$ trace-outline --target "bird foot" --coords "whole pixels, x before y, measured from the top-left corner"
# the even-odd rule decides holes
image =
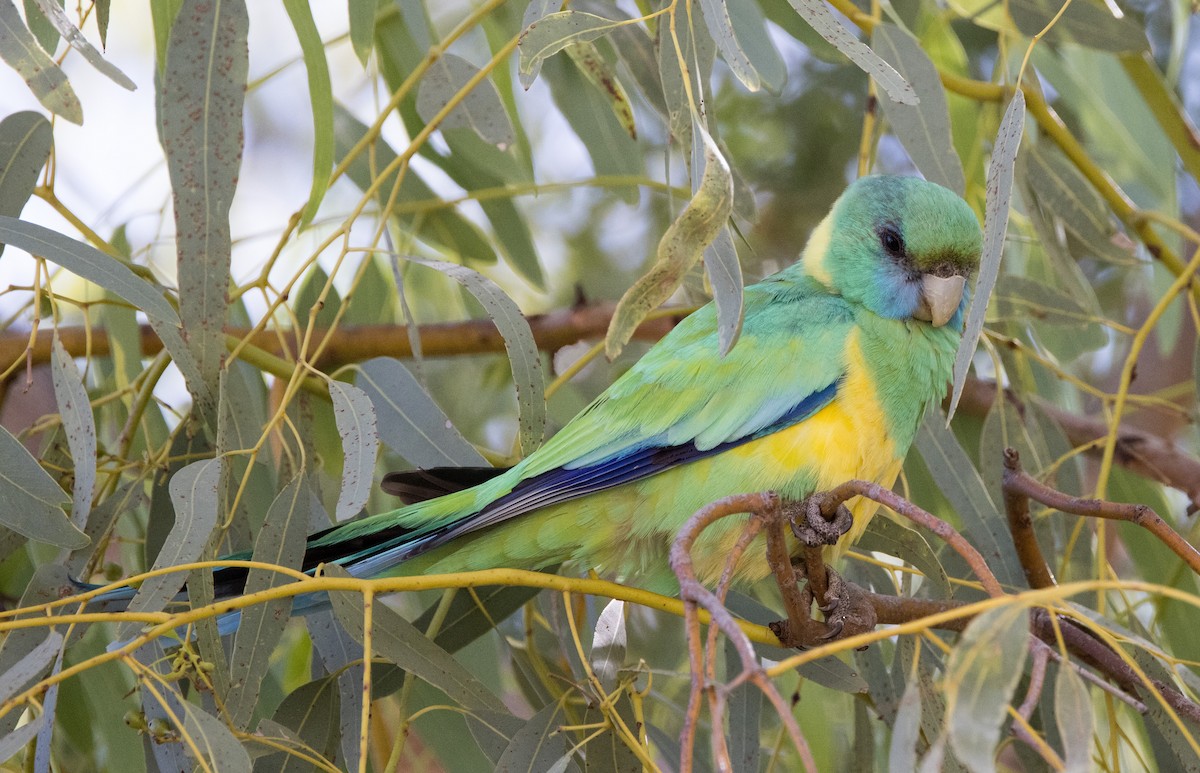
[[[853,516],[844,504],[839,504],[833,518],[828,520],[822,512],[822,501],[817,495],[798,502],[788,502],[783,505],[784,512],[790,522],[793,533],[801,542],[810,547],[836,544],[840,537],[850,530],[853,524]]]
[[[877,614],[865,591],[857,585],[846,580],[833,570],[826,567],[826,589],[823,604],[817,605],[826,620],[822,623],[807,617],[797,631],[786,619],[769,624],[784,646],[803,649],[874,630],[877,624]],[[814,597],[811,583],[806,583],[801,592],[801,605],[806,612],[812,608]]]
[[[824,615],[829,631],[821,637],[827,640],[841,639],[874,630],[878,620],[876,612],[865,591],[857,585],[845,580],[833,570],[827,568],[827,587],[824,604],[818,607]]]

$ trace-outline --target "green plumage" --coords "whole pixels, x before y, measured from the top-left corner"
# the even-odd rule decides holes
[[[943,395],[960,335],[965,298],[961,280],[977,268],[981,242],[977,221],[968,206],[949,190],[914,178],[872,177],[854,183],[815,232],[800,262],[745,290],[745,323],[740,341],[726,357],[719,357],[715,309],[712,303],[689,316],[552,439],[512,469],[473,488],[336,527],[310,541],[313,556],[342,563],[358,575],[458,571],[506,566],[534,569],[568,560],[663,591],[675,585],[665,563],[670,541],[694,510],[724,495],[773,489],[797,499],[850,477],[873,477],[888,485],[909,446],[925,405]],[[707,533],[694,552],[702,576],[715,577],[741,524],[727,520]],[[738,570],[749,579],[766,572],[762,555],[752,550]]]

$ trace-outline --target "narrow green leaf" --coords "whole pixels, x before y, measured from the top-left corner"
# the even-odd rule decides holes
[[[284,598],[258,604],[243,611],[241,622],[234,638],[230,663],[231,688],[225,697],[225,708],[233,725],[242,728],[248,727],[258,700],[263,678],[267,673],[271,656],[283,633],[289,617],[292,599]],[[309,519],[309,490],[305,475],[302,471],[286,485],[271,505],[256,540],[252,557],[254,561],[297,569],[302,564]],[[256,569],[249,572],[243,593],[247,595],[286,583],[291,579],[278,573]]]
[[[1100,322],[1101,318],[1070,296],[1047,283],[1015,275],[1005,275],[1000,278],[994,295],[1000,315],[1000,320],[1029,331],[1037,344],[1049,350],[1062,362],[1070,362],[1080,355],[1097,350],[1108,343],[1109,338]]]
[[[616,73],[593,42],[576,42],[564,48],[567,54],[581,73],[609,105],[617,122],[632,139],[636,140],[637,134],[633,108],[630,99]]]
[[[775,45],[767,26],[763,12],[755,0],[725,0],[737,42],[759,76],[764,87],[774,93],[778,93],[782,88],[787,78],[787,65]]]
[[[621,23],[588,13],[568,10],[546,15],[528,26],[521,34],[518,45],[519,55],[519,77],[524,88],[528,89],[539,74],[543,61],[571,43],[594,40],[606,34]]]
[[[888,517],[872,518],[865,532],[856,545],[865,550],[881,552],[899,558],[920,571],[928,581],[944,599],[953,597],[953,588],[944,569],[928,542],[920,532],[905,526]]]
[[[362,681],[364,673],[362,647],[338,622],[332,610],[326,609],[314,614],[305,615],[305,621],[315,650],[325,671],[336,677],[336,696],[339,710],[334,732],[340,743],[343,766],[353,769],[357,767],[359,756],[358,740],[361,733],[361,711],[363,698]],[[384,684],[388,680],[387,667],[376,665],[373,669],[373,699],[395,692]],[[399,679],[394,679],[397,684],[395,689],[399,689]],[[394,667],[390,670],[402,673]]]
[[[473,593],[463,590],[456,594],[434,641],[447,652],[456,652],[477,639],[513,614],[538,593],[540,589],[514,586],[483,586],[472,589]],[[427,630],[438,607],[435,602],[413,623],[419,630]]]
[[[8,116],[0,122],[0,216],[18,217],[32,193],[37,182],[38,175],[48,159],[53,143],[53,135],[50,123],[42,114],[30,111],[22,111]],[[6,246],[0,242],[0,255]]]
[[[565,737],[558,732],[559,727],[568,721],[561,701],[550,704],[535,714],[513,738],[498,763],[496,769],[497,773],[540,773],[558,765],[565,755],[569,753]]]
[[[735,34],[730,12],[724,0],[701,0],[702,14],[708,30],[727,65],[742,84],[751,91],[758,91],[762,84],[761,77],[740,46]]]
[[[12,0],[0,0],[0,56],[25,82],[39,102],[50,111],[76,124],[82,124],[83,119],[82,108],[64,73],[45,52],[25,24]]]
[[[191,702],[181,700],[180,705],[184,711],[181,737],[191,740],[184,747],[200,752],[195,762],[203,764],[207,762],[206,768],[224,773],[250,773],[252,767],[249,755],[245,748],[224,722]]]
[[[43,50],[52,56],[56,53],[60,38],[58,31],[38,6],[38,0],[23,0],[22,4],[26,23],[32,33]],[[56,0],[60,6],[65,4],[65,0]]]
[[[96,461],[97,447],[95,422],[87,392],[73,360],[63,346],[56,333],[53,338],[53,343],[51,364],[53,385],[57,404],[71,453],[73,465],[73,480],[71,522],[81,530],[87,525],[96,479]]]
[[[219,459],[206,459],[187,465],[174,475],[168,485],[175,516],[175,523],[153,565],[154,570],[193,562],[201,556],[217,523],[218,513],[218,488],[223,462]],[[158,611],[163,609],[184,583],[186,574],[179,572],[153,577],[143,582],[128,607],[132,611]],[[141,624],[124,622],[118,629],[115,641],[123,641],[133,637]]]
[[[728,698],[729,753],[734,770],[752,773],[759,771],[760,747],[761,743],[763,692],[752,682],[744,682],[736,688]],[[742,671],[740,658],[731,640],[726,637],[724,641],[726,682],[736,678]]]
[[[988,173],[986,209],[981,266],[972,294],[972,299],[954,366],[952,395],[947,420],[953,418],[984,323],[989,298],[998,277],[1008,223],[1016,157],[1023,133],[1025,110],[1024,93],[1018,90],[1010,102],[1002,119],[994,146]]]
[[[1016,605],[1008,605],[982,613],[970,623],[948,659],[946,677],[946,714],[950,745],[961,762],[971,770],[979,772],[995,770],[995,758],[1001,735],[1001,726],[1007,718],[1007,709],[1022,675],[1030,636],[1027,609]]]
[[[897,707],[888,758],[888,769],[892,771],[904,771],[915,770],[917,765],[917,757],[920,740],[922,710],[920,690],[916,679],[908,683]]]
[[[1027,36],[1039,35],[1062,10],[1061,15],[1050,29],[1046,39],[1057,42],[1072,41],[1092,48],[1114,53],[1126,53],[1146,50],[1149,46],[1143,25],[1126,16],[1119,18],[1104,4],[1085,2],[1067,4],[1065,9],[1055,0],[1008,0],[1005,6],[1019,30]]]
[[[712,288],[717,310],[718,332],[721,356],[727,354],[733,347],[740,336],[743,319],[744,285],[740,264],[730,229],[727,224],[718,233],[712,244],[704,250],[705,266]]]
[[[179,318],[174,309],[166,300],[161,289],[135,274],[130,268],[113,257],[83,243],[44,227],[10,217],[0,216],[0,241],[35,255],[45,258],[114,293],[143,311],[153,320],[179,326]]]
[[[448,653],[433,642],[406,620],[386,606],[376,603],[373,607],[373,644],[377,653],[410,673],[444,692],[449,698],[465,708],[501,712],[505,711],[504,704],[493,693]],[[337,618],[356,641],[363,642],[363,607],[360,594],[345,592],[330,593],[330,600]],[[327,572],[334,576],[350,576],[339,567],[327,565]]]
[[[52,629],[43,639],[0,675],[0,701],[7,701],[34,680],[45,673],[63,646],[63,636]]]
[[[656,264],[624,294],[617,306],[606,337],[606,353],[610,360],[617,356],[649,313],[670,297],[686,274],[724,227],[732,211],[733,195],[732,177],[728,164],[707,132],[697,126],[704,149],[705,166],[702,178],[692,199],[684,210],[666,231],[659,243]]]
[[[1092,768],[1092,747],[1095,730],[1092,703],[1087,686],[1067,661],[1059,664],[1054,691],[1055,719],[1064,747],[1064,770],[1068,773],[1088,773]]]
[[[11,732],[0,739],[0,761],[7,761],[28,745],[38,734],[48,718],[40,715],[35,719]]]
[[[980,475],[952,432],[947,428],[939,410],[931,410],[919,427],[914,443],[936,483],[961,520],[969,541],[980,553],[1001,583],[1017,586],[1023,582],[1023,573],[1017,564],[1006,528],[1006,520],[999,512]]]
[[[309,3],[305,0],[284,0],[284,5],[299,41],[306,70],[314,126],[313,179],[308,201],[302,213],[300,227],[308,225],[315,216],[328,187],[332,171],[335,147],[333,101],[329,70],[323,43],[313,17]]]
[[[790,4],[805,21],[823,38],[835,47],[861,69],[876,80],[891,100],[904,104],[915,105],[920,101],[912,86],[889,64],[872,51],[867,45],[851,35],[847,29],[833,14],[822,0],[789,0]]]
[[[229,213],[240,165],[243,141],[242,119],[248,64],[248,16],[243,0],[185,0],[171,30],[164,71],[157,84],[158,125],[172,187],[175,215],[180,317],[187,334],[184,339],[197,364],[203,381],[211,393],[218,392],[219,372],[225,353],[224,329],[231,256]]]
[[[378,420],[380,437],[387,446],[418,468],[445,466],[478,466],[488,464],[483,456],[454,428],[449,419],[412,374],[400,361],[390,358],[376,358],[361,364],[355,383],[371,398]]]
[[[919,106],[883,100],[881,104],[885,117],[917,167],[927,179],[943,186],[962,196],[965,190],[965,180],[962,166],[954,147],[946,98],[937,69],[918,41],[910,33],[891,24],[883,23],[875,27],[872,39],[873,48],[898,71],[912,86],[920,101]]]
[[[495,86],[489,78],[484,78],[466,94],[441,122],[442,129],[464,128],[472,130],[484,141],[503,149],[511,145],[516,140],[512,123]],[[427,124],[481,71],[468,61],[452,54],[445,54],[432,64],[421,81],[416,102],[417,112]]]
[[[79,549],[88,544],[87,538],[67,517],[62,506],[71,500],[16,438],[0,426],[0,501],[5,503],[0,509],[0,524],[33,540],[44,542],[66,549]]]
[[[467,267],[442,261],[424,260],[407,257],[412,262],[437,270],[458,282],[479,302],[502,336],[512,372],[517,395],[520,446],[524,454],[529,454],[539,446],[544,436],[546,419],[544,374],[542,370],[541,357],[527,320],[513,300],[491,280]]]
[[[1116,263],[1126,263],[1134,259],[1129,250],[1113,242],[1118,232],[1107,205],[1093,186],[1070,161],[1057,151],[1040,143],[1032,145],[1019,157],[1018,172],[1033,191],[1037,201],[1046,212],[1083,243],[1084,247],[1100,258]]]
[[[370,397],[359,388],[335,380],[328,383],[333,404],[334,417],[342,444],[344,458],[340,491],[335,511],[335,519],[340,521],[357,514],[364,506],[369,498],[373,484],[373,476],[379,441],[375,412]]]
[[[145,502],[142,481],[127,481],[103,501],[91,510],[87,525],[84,531],[91,544],[72,552],[65,565],[72,576],[79,577],[84,570],[95,549],[103,543],[102,537],[110,530],[118,515],[133,512]]]
[[[275,712],[273,720],[292,731],[311,749],[326,759],[333,759],[336,755],[339,739],[338,717],[341,712],[335,677],[325,677],[307,683],[288,694]],[[291,755],[279,753],[258,761],[255,767],[256,773],[302,773],[313,770],[311,763]]]
[[[130,91],[136,90],[136,84],[117,67],[105,59],[97,49],[92,46],[82,33],[70,20],[61,6],[53,0],[36,0],[37,5],[47,20],[51,22],[62,37],[71,47],[75,49],[97,70],[117,84]]]
[[[642,153],[630,132],[631,124],[624,123],[610,94],[595,87],[586,68],[591,66],[586,62],[580,63],[579,50],[573,45],[566,50],[575,54],[568,59],[556,59],[546,63],[544,77],[550,88],[554,102],[584,146],[598,175],[635,176],[644,173]],[[627,202],[636,203],[640,194],[636,188],[630,186],[622,191]],[[624,120],[633,121],[631,115]]]
[[[378,0],[349,0],[348,4],[350,35],[351,43],[356,55],[365,68],[373,50],[376,20],[376,16],[379,4]]]

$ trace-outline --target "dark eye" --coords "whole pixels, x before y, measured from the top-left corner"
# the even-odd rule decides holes
[[[889,225],[880,230],[879,234],[881,243],[885,250],[894,255],[898,256],[904,254],[904,244],[903,239],[897,230]]]

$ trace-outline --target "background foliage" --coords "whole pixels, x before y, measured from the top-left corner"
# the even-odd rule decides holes
[[[337,519],[396,506],[374,484],[387,469],[510,462],[534,448],[633,361],[670,320],[634,328],[661,301],[688,307],[716,295],[725,346],[736,341],[741,286],[789,263],[847,181],[864,172],[920,173],[960,192],[988,222],[995,286],[977,348],[963,357],[963,395],[949,431],[937,415],[924,425],[898,490],[967,534],[1006,589],[959,635],[920,616],[862,650],[839,642],[771,672],[819,769],[1200,769],[1200,731],[1187,710],[1199,691],[1196,574],[1139,527],[1034,510],[1035,530],[1060,585],[1030,593],[1004,522],[1001,449],[1016,447],[1031,474],[1065,493],[1147,504],[1194,541],[1200,478],[1195,427],[1196,233],[1200,144],[1186,111],[1200,104],[1200,46],[1187,3],[1008,0],[834,2],[765,0],[486,3],[353,0],[335,12],[292,0],[267,12],[235,0],[155,0],[144,6],[0,0],[0,55],[12,70],[0,132],[1,295],[0,588],[13,609],[57,599],[72,577],[103,582],[251,548],[257,561],[296,566],[304,533]],[[78,603],[0,621],[0,759],[39,770],[219,769],[624,770],[676,768],[689,684],[683,625],[675,614],[607,601],[620,590],[573,579],[534,596],[524,575],[494,573],[457,592],[428,587],[378,599],[331,575],[334,611],[287,623],[286,575],[258,570],[240,634],[221,644],[211,613],[162,612],[186,575],[146,581],[136,620],[76,616]],[[976,601],[985,597],[961,560],[934,537],[880,517],[843,569],[862,586],[918,599]],[[773,705],[744,683],[717,716],[701,715],[700,736],[724,733],[733,770],[793,770],[803,761]],[[1068,648],[1033,643],[1030,608],[1081,621],[1145,681],[1111,686]],[[117,140],[93,134],[85,119],[132,87],[154,93],[154,107],[120,115],[122,132],[160,139],[161,158],[147,172],[105,155]],[[777,593],[760,587],[730,596],[733,612],[758,624],[781,617]],[[154,624],[196,624],[195,641],[173,649],[170,636],[107,652]],[[199,607],[212,592],[196,569],[188,582]],[[125,192],[113,201],[95,201],[101,178]],[[713,768],[709,743],[697,743],[695,769]],[[374,652],[364,708],[363,638]],[[715,679],[731,679],[740,668],[731,649]],[[780,662],[793,653],[759,643],[759,656]],[[702,227],[670,226],[689,205]]]

